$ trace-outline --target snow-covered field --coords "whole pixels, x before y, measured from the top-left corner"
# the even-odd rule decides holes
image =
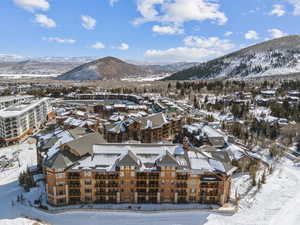
[[[34,78],[43,77],[47,78],[45,77],[56,77],[60,74],[0,74],[0,79],[1,77],[4,78],[9,78],[13,79],[28,78],[32,77]]]
[[[261,191],[255,195],[250,191],[248,195],[240,201],[240,211],[233,215],[229,215],[213,213],[204,210],[184,211],[155,212],[155,213],[105,211],[80,211],[66,212],[58,214],[49,214],[19,203],[11,204],[22,191],[17,181],[19,172],[36,163],[35,156],[35,149],[34,145],[24,144],[23,145],[11,147],[4,150],[0,149],[0,156],[15,151],[21,150],[19,155],[20,163],[20,169],[17,164],[7,170],[0,173],[0,224],[25,225],[34,224],[35,222],[24,217],[38,219],[48,224],[67,225],[67,224],[78,225],[100,224],[107,225],[187,225],[296,225],[300,224],[300,212],[299,208],[300,202],[300,168],[294,167],[292,163],[287,160],[278,166],[272,175],[267,177],[267,184],[263,185]],[[23,196],[30,198],[30,193]],[[243,180],[239,180],[242,186]]]

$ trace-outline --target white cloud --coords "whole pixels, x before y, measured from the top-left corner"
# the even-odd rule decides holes
[[[217,57],[223,55],[227,52],[236,46],[228,40],[223,40],[217,37],[206,38],[194,36],[189,36],[183,39],[184,46],[174,48],[170,48],[165,50],[152,49],[145,51],[145,56],[149,59],[155,61],[160,61],[158,60],[171,62],[186,61],[204,61],[214,57]]]
[[[159,34],[163,35],[164,34],[170,35],[177,34],[183,34],[184,32],[184,30],[180,28],[173,26],[163,26],[155,25],[152,27],[152,31]]]
[[[77,41],[76,40],[70,39],[64,39],[56,37],[43,37],[42,39],[46,41],[55,42],[63,44],[73,44]]]
[[[90,47],[97,49],[101,49],[105,48],[105,45],[101,42],[97,42]]]
[[[183,41],[186,46],[192,47],[196,47],[201,48],[218,50],[225,51],[232,49],[235,46],[228,40],[223,40],[217,37],[212,37],[208,38],[193,36],[189,36],[185,38],[184,39]]]
[[[279,38],[285,36],[289,35],[288,34],[278,29],[272,28],[274,29],[269,29],[268,31],[270,34],[271,38],[276,39],[274,38]]]
[[[35,17],[35,22],[39,24],[41,27],[52,28],[56,27],[56,22],[52,19],[43,14],[36,14]]]
[[[198,21],[211,20],[221,25],[225,24],[228,20],[224,13],[219,10],[220,6],[218,3],[205,0],[143,0],[137,0],[137,10],[141,13],[142,17],[135,19],[134,24],[139,24],[149,22],[173,23],[174,24],[181,25],[188,21]]]
[[[13,0],[13,1],[17,6],[22,8],[28,11],[33,12],[36,10],[41,10],[45,11],[49,9],[50,7],[50,5],[47,0]]]
[[[294,8],[293,14],[297,16],[300,15],[300,0],[286,0],[295,7]]]
[[[257,32],[253,30],[249,30],[246,34],[245,32],[245,38],[249,40],[258,40],[259,38],[259,36]]]
[[[124,51],[129,49],[129,45],[125,43],[121,43],[120,46],[114,47],[115,49],[122,50]]]
[[[118,2],[118,0],[109,0],[109,3],[113,8],[114,4]]]
[[[273,5],[273,9],[271,10],[270,15],[275,15],[279,17],[283,16],[285,14],[285,10],[283,5],[278,4],[274,4],[276,5]]]
[[[224,33],[224,36],[228,37],[232,35],[233,33],[234,32],[228,31]]]
[[[155,61],[159,60],[164,61],[172,62],[185,61],[202,61],[210,57],[213,57],[222,55],[222,53],[214,50],[210,50],[203,48],[198,48],[182,47],[179,47],[175,48],[171,48],[164,50],[154,50],[156,49],[148,50],[144,53],[146,57]]]
[[[97,22],[96,19],[93,18],[93,17],[85,15],[82,15],[81,18],[82,22],[82,26],[86,29],[89,30],[93,30],[95,27]]]

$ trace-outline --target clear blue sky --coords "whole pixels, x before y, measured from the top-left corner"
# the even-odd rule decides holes
[[[255,43],[286,35],[299,33],[300,7],[300,0],[0,0],[0,54],[14,54],[33,57],[48,56],[113,56],[128,59],[157,62],[196,61],[204,61]]]

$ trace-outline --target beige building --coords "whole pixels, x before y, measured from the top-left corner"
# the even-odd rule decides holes
[[[139,141],[143,143],[149,143],[165,141],[171,141],[175,135],[179,133],[181,129],[183,122],[183,118],[179,116],[168,116],[163,113],[158,113],[148,116],[139,118],[131,119],[110,124],[104,126],[104,136],[107,141],[112,143],[119,142],[124,142],[130,140],[134,140]]]
[[[61,146],[57,152],[46,160],[43,167],[46,179],[46,188],[49,204],[57,206],[62,205],[86,203],[192,203],[215,204],[223,205],[229,200],[229,196],[231,180],[231,174],[233,170],[231,166],[212,158],[208,157],[204,154],[195,150],[184,150],[181,146],[156,144],[96,144],[97,140],[95,137],[87,137],[93,141],[85,142],[85,137],[82,137],[80,141],[72,141]]]

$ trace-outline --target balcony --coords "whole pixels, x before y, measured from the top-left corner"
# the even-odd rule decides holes
[[[67,177],[69,178],[67,179],[80,179],[80,174],[78,173],[69,173]]]
[[[73,187],[80,187],[80,182],[71,182],[68,184],[70,188]]]
[[[187,188],[187,183],[177,183],[176,186],[178,188]]]
[[[187,194],[187,192],[185,191],[177,191],[179,197],[180,196],[186,196]]]
[[[188,175],[177,175],[176,178],[178,180],[187,180],[188,179]]]
[[[80,190],[69,190],[69,195],[72,196],[80,196],[81,194]]]

